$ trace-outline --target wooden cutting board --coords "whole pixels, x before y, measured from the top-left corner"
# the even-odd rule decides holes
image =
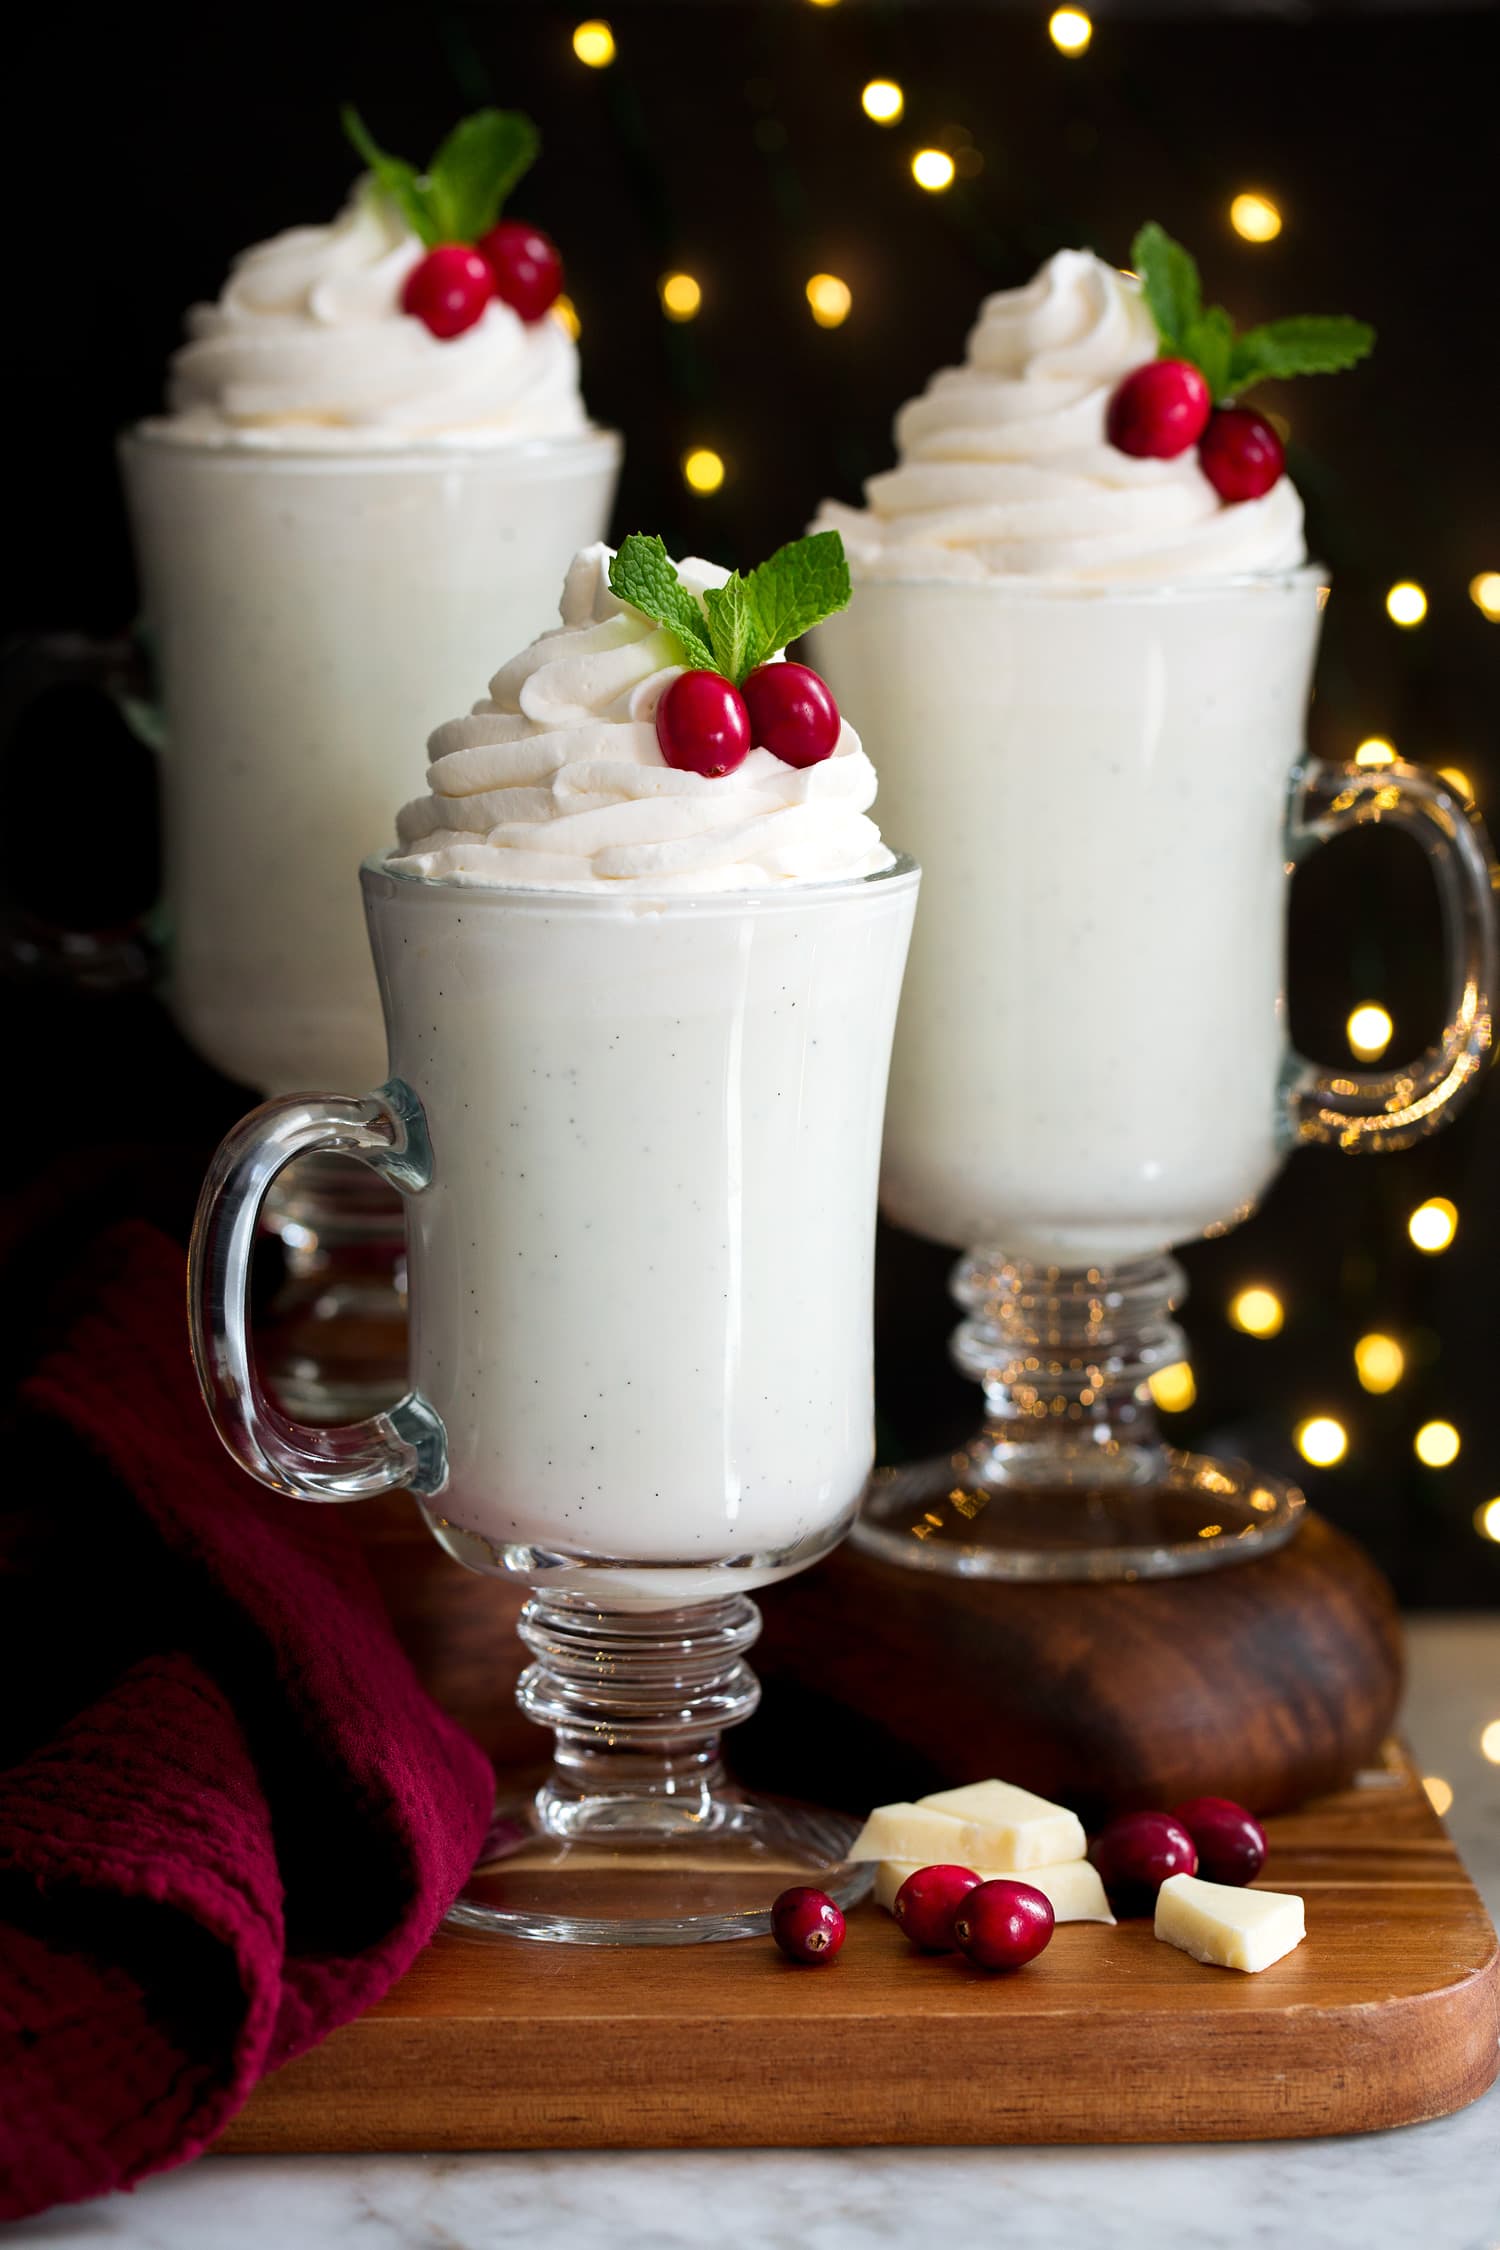
[[[1495,2079],[1500,2028],[1500,1948],[1483,1906],[1407,1760],[1394,1746],[1359,1786],[1272,1821],[1268,1885],[1304,1894],[1309,1935],[1296,1953],[1256,1977],[1202,1967],[1154,1939],[1149,1924],[1063,1926],[1041,1959],[1014,1977],[990,1978],[954,1960],[917,1956],[873,1904],[855,1912],[840,1960],[825,1970],[791,1967],[765,1939],[659,1951],[572,1948],[441,1935],[382,2004],[264,2083],[218,2146],[236,2152],[1120,2142],[1301,2137],[1381,2128],[1442,2115],[1476,2098]]]

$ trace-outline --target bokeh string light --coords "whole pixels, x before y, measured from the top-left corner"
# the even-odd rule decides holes
[[[1268,1339],[1278,1334],[1284,1325],[1284,1307],[1280,1298],[1274,1291],[1263,1285],[1251,1285],[1239,1291],[1230,1302],[1229,1315],[1232,1324],[1242,1332],[1257,1338]]]
[[[1447,1814],[1453,1803],[1454,1793],[1451,1785],[1445,1778],[1438,1776],[1424,1776],[1422,1782],[1422,1787],[1433,1810],[1440,1818]]]
[[[1345,1427],[1335,1416],[1319,1415],[1307,1419],[1298,1425],[1293,1435],[1297,1450],[1310,1465],[1330,1468],[1344,1459],[1348,1448],[1348,1439]]]
[[[1461,1440],[1457,1429],[1446,1420],[1433,1420],[1421,1426],[1414,1439],[1413,1447],[1419,1461],[1429,1468],[1444,1468],[1450,1466],[1458,1457],[1461,1450]]]
[[[1394,1389],[1405,1373],[1405,1354],[1403,1348],[1394,1338],[1379,1332],[1371,1332],[1361,1337],[1354,1346],[1353,1355],[1357,1378],[1363,1388],[1371,1394],[1380,1395]]]
[[[1500,1498],[1493,1498],[1481,1504],[1476,1510],[1474,1517],[1475,1528],[1484,1539],[1500,1545]]]
[[[616,44],[611,25],[605,19],[589,19],[579,23],[572,33],[572,45],[576,58],[590,68],[603,68],[612,64],[616,56]]]
[[[1093,34],[1093,24],[1087,13],[1077,7],[1065,6],[1056,9],[1048,19],[1048,32],[1054,46],[1062,53],[1070,57],[1080,56],[1089,48]]]
[[[1387,1010],[1377,1003],[1365,1002],[1354,1008],[1347,1021],[1346,1034],[1351,1051],[1360,1060],[1376,1060],[1386,1052],[1394,1032],[1393,1021]]]
[[[943,192],[952,185],[955,174],[954,159],[944,150],[928,147],[916,151],[911,160],[912,176],[918,185],[929,193]]]
[[[902,88],[894,81],[883,79],[873,79],[864,86],[861,96],[861,106],[866,116],[877,124],[888,125],[898,122],[904,113],[905,102]]]
[[[1500,571],[1486,571],[1478,574],[1469,581],[1468,591],[1472,602],[1489,621],[1500,621]]]
[[[1380,769],[1397,762],[1397,752],[1394,744],[1384,737],[1372,736],[1361,741],[1354,752],[1354,763],[1363,769]]]
[[[696,277],[686,271],[673,271],[662,275],[657,285],[663,311],[669,320],[680,323],[693,319],[700,310],[702,301],[702,288]]]
[[[1270,198],[1258,192],[1244,191],[1235,195],[1229,207],[1230,224],[1242,239],[1255,244],[1263,244],[1275,239],[1282,232],[1283,222],[1280,210]]]
[[[1480,1732],[1479,1745],[1481,1754],[1489,1763],[1500,1765],[1500,1718],[1487,1723]]]
[[[814,320],[820,327],[830,329],[841,325],[848,316],[852,306],[852,293],[847,283],[833,274],[819,273],[810,277],[805,286],[805,295]]]
[[[1149,1387],[1153,1401],[1160,1410],[1171,1413],[1187,1412],[1197,1399],[1196,1383],[1190,1363],[1183,1361],[1170,1364],[1155,1371],[1149,1379]]]
[[[724,483],[727,471],[723,457],[714,449],[707,447],[696,447],[685,453],[682,462],[682,475],[690,490],[701,495],[709,495],[718,491]]]
[[[1408,1235],[1418,1249],[1429,1255],[1439,1254],[1447,1250],[1456,1235],[1459,1214],[1456,1205],[1446,1197],[1434,1197],[1425,1201],[1412,1212],[1408,1221]]]
[[[1426,617],[1428,606],[1426,592],[1417,582],[1407,580],[1394,583],[1387,592],[1385,606],[1389,616],[1397,625],[1407,629],[1420,625]]]

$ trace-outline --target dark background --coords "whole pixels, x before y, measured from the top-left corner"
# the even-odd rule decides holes
[[[1244,322],[1291,312],[1350,311],[1376,323],[1381,343],[1365,370],[1263,394],[1287,418],[1314,546],[1336,576],[1313,717],[1313,748],[1333,758],[1378,732],[1414,760],[1461,766],[1500,812],[1500,634],[1467,597],[1473,574],[1500,566],[1493,394],[1495,138],[1500,26],[1493,8],[1096,9],[1091,49],[1068,60],[1047,40],[1047,6],[958,6],[939,0],[614,1],[615,64],[584,69],[570,45],[578,9],[493,0],[491,5],[33,12],[10,53],[5,144],[13,187],[5,409],[13,627],[123,630],[135,597],[111,448],[118,427],[154,406],[187,303],[216,293],[233,252],[289,224],[332,216],[355,171],[335,110],[353,97],[385,144],[420,159],[463,110],[494,100],[537,118],[544,156],[511,204],[558,239],[579,311],[588,403],[629,438],[616,530],[659,528],[671,546],[747,565],[890,459],[890,415],[961,348],[981,294],[1023,281],[1053,248],[1082,243],[1123,263],[1138,222],[1154,215],[1197,252],[1208,292]],[[1300,1155],[1252,1223],[1187,1255],[1198,1405],[1173,1430],[1301,1475],[1316,1503],[1371,1544],[1409,1602],[1500,1601],[1500,1547],[1477,1534],[1474,1510],[1500,1491],[1500,1419],[1492,1418],[1497,1098],[1490,1086],[1451,1132],[1392,1162]],[[12,976],[8,999],[28,1120],[7,1132],[11,1187],[113,1145],[164,1151],[183,1199],[208,1145],[246,1100],[186,1054],[148,991],[78,994],[58,977]],[[8,752],[6,875],[13,925],[124,923],[150,905],[156,879],[151,764],[101,698],[55,692],[25,714]],[[1378,999],[1396,1019],[1392,1055],[1416,1051],[1439,1020],[1438,918],[1415,847],[1367,834],[1328,849],[1296,881],[1292,922],[1292,1029],[1303,1052],[1339,1060],[1350,1006]],[[882,1262],[881,1389],[890,1448],[921,1449],[973,1425],[977,1396],[946,1368],[945,1253],[889,1237]],[[1409,1372],[1385,1398],[1358,1388],[1350,1347],[1369,1328],[1402,1340]],[[1351,1444],[1337,1470],[1300,1470],[1290,1432],[1313,1411],[1339,1415]],[[1407,1240],[1407,1215],[1429,1193],[1459,1205],[1459,1234],[1444,1256],[1422,1257]],[[1287,1323],[1273,1341],[1236,1334],[1225,1310],[1249,1280],[1279,1292]],[[1246,187],[1272,195],[1286,223],[1271,245],[1244,244],[1227,224],[1229,198]],[[965,175],[943,196],[914,187],[910,153],[926,143],[966,150]],[[813,325],[802,288],[820,270],[849,282],[854,310],[835,331]],[[1413,1458],[1413,1432],[1433,1416],[1454,1422],[1464,1444],[1452,1468],[1429,1472]],[[656,278],[678,266],[703,283],[700,317],[679,327],[661,317]],[[696,443],[719,450],[729,474],[710,499],[686,491],[679,460]],[[1385,588],[1410,576],[1428,590],[1427,622],[1403,633],[1384,615]],[[903,85],[905,119],[882,129],[861,113],[860,87],[877,74]]]

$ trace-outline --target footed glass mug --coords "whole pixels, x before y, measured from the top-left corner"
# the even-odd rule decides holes
[[[127,433],[119,449],[163,709],[163,795],[172,1014],[195,1049],[226,1074],[270,1095],[311,1083],[367,1085],[380,1075],[383,1031],[367,945],[348,873],[387,829],[436,710],[460,708],[489,674],[495,648],[521,647],[551,621],[545,589],[559,585],[576,550],[604,534],[618,472],[621,441],[610,432],[500,444],[418,441],[388,448],[230,443],[184,438],[167,419]],[[326,1420],[387,1403],[399,1393],[405,1358],[401,1219],[398,1200],[379,1179],[314,1157],[276,1183],[265,1216],[286,1251],[287,1281],[269,1324],[277,1389],[294,1412]]]
[[[1295,1531],[1303,1503],[1294,1487],[1241,1463],[1173,1453],[1158,1439],[1148,1381],[1186,1348],[1173,1316],[1185,1289],[1171,1244],[1226,1231],[1249,1214],[1291,1148],[1311,1140],[1358,1152],[1399,1149],[1448,1120],[1489,1053],[1496,956],[1493,855],[1479,816],[1440,779],[1400,763],[1375,771],[1308,758],[1304,722],[1326,579],[1313,568],[1161,589],[1039,588],[989,582],[868,581],[818,633],[818,660],[880,769],[883,816],[921,858],[927,877],[896,1034],[881,1199],[896,1223],[965,1251],[953,1288],[965,1311],[953,1356],[985,1390],[985,1426],[962,1452],[877,1478],[855,1538],[870,1549],[924,1570],[1048,1579],[1179,1574],[1263,1552]],[[1295,863],[1323,840],[1366,822],[1400,826],[1429,854],[1444,909],[1452,994],[1440,1040],[1415,1063],[1388,1071],[1322,1070],[1288,1051],[1284,992],[1286,887]]]
[[[389,1038],[389,1080],[364,1097],[283,1097],[254,1112],[224,1141],[202,1191],[189,1266],[194,1351],[205,1399],[226,1447],[261,1482],[300,1499],[338,1500],[409,1487],[443,1548],[468,1567],[530,1584],[520,1630],[533,1658],[518,1693],[525,1714],[556,1731],[555,1764],[540,1792],[503,1801],[455,1921],[471,1928],[577,1942],[676,1943],[764,1930],[772,1898],[791,1881],[812,1881],[846,1902],[866,1888],[869,1872],[843,1863],[855,1829],[840,1816],[743,1794],[724,1779],[719,1733],[754,1710],[759,1690],[744,1658],[760,1627],[749,1591],[809,1565],[844,1537],[873,1459],[872,1280],[879,1146],[890,1046],[919,876],[909,860],[875,876],[751,893],[642,897],[470,887],[394,874],[376,859],[362,877]],[[357,1157],[405,1198],[411,1295],[411,1389],[395,1407],[350,1427],[297,1425],[264,1392],[249,1344],[247,1287],[258,1212],[283,1165],[311,1151]]]

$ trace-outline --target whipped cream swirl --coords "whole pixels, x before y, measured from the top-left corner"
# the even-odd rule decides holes
[[[495,674],[488,698],[429,738],[429,793],[403,808],[397,819],[398,850],[386,863],[397,871],[448,881],[568,889],[725,891],[860,876],[893,864],[866,809],[876,795],[876,772],[847,723],[831,758],[799,771],[757,746],[734,773],[713,779],[666,766],[653,721],[658,699],[683,668],[678,640],[610,592],[607,546],[583,549],[570,567],[561,604],[561,622]],[[727,572],[692,558],[678,566],[682,583],[697,594],[724,582]]]
[[[169,415],[152,424],[153,434],[278,447],[377,447],[423,441],[502,442],[573,435],[589,427],[580,394],[577,346],[558,319],[527,323],[497,298],[461,336],[442,341],[400,307],[403,284],[426,251],[392,205],[365,183],[332,224],[291,229],[240,255],[217,302],[191,309],[187,339],[170,364]]]
[[[968,340],[966,365],[936,373],[923,396],[902,408],[894,427],[901,465],[866,482],[866,510],[825,502],[815,527],[839,529],[856,575],[892,577],[1022,577],[1090,581],[1155,580],[1293,567],[1306,560],[1301,501],[1286,475],[1260,500],[1226,505],[1201,471],[1194,448],[1171,460],[1136,458],[1114,449],[1104,435],[1109,397],[1123,376],[1157,355],[1157,335],[1137,281],[1088,253],[1065,251],[1048,260],[1031,284],[987,298]]]

